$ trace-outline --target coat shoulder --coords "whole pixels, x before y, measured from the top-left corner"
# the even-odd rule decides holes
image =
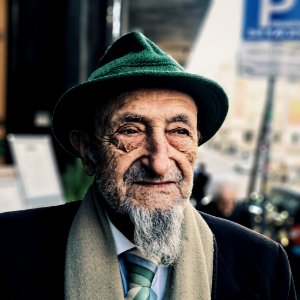
[[[269,238],[263,235],[243,226],[233,222],[204,213],[200,213],[210,228],[213,233],[218,245],[222,244],[231,245],[231,248],[238,247],[243,247],[258,248],[278,250],[278,244]]]
[[[54,238],[63,242],[68,234],[73,219],[80,205],[81,201],[75,201],[73,202],[57,206],[39,208],[17,211],[1,213],[0,216],[0,238],[2,242],[8,245],[7,249],[13,246],[17,247],[22,245],[23,248],[30,244],[30,243],[35,244],[39,241],[43,241],[47,237],[49,239]],[[2,247],[3,252],[6,247]]]
[[[64,283],[64,268],[65,252],[69,230],[73,219],[80,205],[80,201],[58,206],[39,208],[20,211],[0,213],[0,239],[1,243],[0,252],[0,299],[63,299]]]
[[[236,291],[241,297],[237,299],[248,299],[245,295],[253,295],[257,297],[252,299],[270,299],[274,300],[289,299],[296,299],[294,285],[287,255],[282,246],[270,239],[245,227],[227,220],[219,218],[203,213],[201,214],[213,233],[215,240],[215,256],[217,260],[215,267],[217,270],[217,274],[222,274],[222,277],[218,276],[216,291],[217,295],[216,299],[236,299],[231,294],[224,298],[224,296],[228,290],[228,286],[237,286]]]
[[[8,225],[13,227],[22,225],[26,226],[35,225],[35,222],[40,221],[39,227],[44,225],[49,224],[49,220],[51,220],[50,223],[52,225],[56,223],[63,223],[72,220],[80,205],[81,201],[74,201],[72,202],[56,206],[36,208],[32,209],[0,213],[0,233],[4,225]]]

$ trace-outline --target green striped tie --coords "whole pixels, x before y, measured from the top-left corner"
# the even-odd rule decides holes
[[[159,259],[152,257],[151,256],[151,260],[142,257],[140,251],[139,253],[137,249],[126,252],[124,255],[127,271],[128,288],[128,292],[125,298],[127,300],[150,300],[150,294],[156,294],[152,291],[151,293],[151,285],[156,271],[159,263]]]

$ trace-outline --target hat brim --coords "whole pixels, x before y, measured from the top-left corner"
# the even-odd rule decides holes
[[[117,91],[122,92],[134,89],[147,88],[158,88],[175,90],[183,92],[191,96],[194,100],[198,108],[198,128],[201,134],[201,139],[199,142],[199,146],[207,141],[218,131],[226,117],[228,109],[228,102],[226,94],[220,86],[215,82],[199,75],[183,72],[164,72],[164,73],[152,71],[153,72],[133,73],[121,76],[114,75],[101,77],[100,79],[86,82],[70,89],[60,98],[55,107],[53,114],[52,127],[54,135],[64,149],[72,155],[79,157],[79,153],[74,149],[70,142],[69,135],[72,130],[77,129],[84,128],[86,122],[91,122],[94,115],[96,105],[104,103],[107,97],[103,96]]]

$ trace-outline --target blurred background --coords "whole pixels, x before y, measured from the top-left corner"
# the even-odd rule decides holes
[[[81,198],[91,181],[83,172],[80,161],[65,153],[52,136],[51,127],[51,114],[58,99],[70,87],[84,81],[96,67],[107,46],[126,32],[137,30],[142,32],[173,57],[189,71],[208,77],[220,83],[228,95],[230,107],[228,116],[221,130],[207,143],[199,148],[197,164],[195,168],[195,185],[191,201],[199,209],[232,220],[263,234],[281,243],[289,255],[298,289],[300,278],[300,140],[300,0],[163,0],[58,0],[0,0],[0,211],[6,211],[58,204]]]

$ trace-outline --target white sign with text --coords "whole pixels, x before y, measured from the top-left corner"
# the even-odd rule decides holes
[[[242,35],[242,42],[239,50],[238,61],[239,72],[243,74],[254,75],[263,75],[268,76],[273,75],[291,77],[300,77],[300,0],[244,0],[244,13]]]

